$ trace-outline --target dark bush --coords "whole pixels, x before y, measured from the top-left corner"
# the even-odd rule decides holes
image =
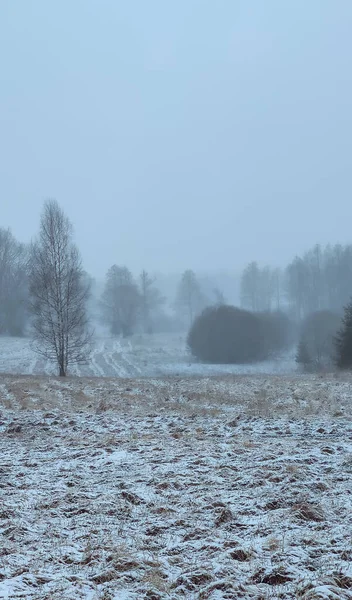
[[[344,310],[344,315],[340,325],[340,328],[335,339],[335,358],[336,366],[341,369],[352,369],[352,299]]]
[[[309,360],[310,368],[317,369],[330,367],[334,363],[335,349],[335,343],[336,335],[341,323],[341,319],[339,315],[327,310],[322,310],[309,314],[302,323],[299,347],[304,347],[305,361]]]
[[[263,343],[264,343],[264,351],[266,358],[277,354],[285,350],[292,345],[293,329],[292,322],[286,314],[280,311],[276,311],[274,312],[268,312],[258,313],[258,316],[261,322]]]
[[[260,317],[250,312],[230,306],[223,305],[206,308],[194,322],[188,335],[187,343],[190,350],[194,356],[204,362],[222,364],[236,364],[254,362],[265,358],[265,342],[263,334],[263,325]]]
[[[312,359],[309,353],[307,343],[301,338],[298,345],[295,359],[298,366],[306,372],[312,370]]]

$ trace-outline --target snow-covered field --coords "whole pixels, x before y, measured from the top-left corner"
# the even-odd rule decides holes
[[[352,381],[350,377],[270,376],[171,377],[142,379],[66,378],[0,375],[0,597],[49,600],[178,600],[212,600],[244,598],[352,599]]]
[[[252,365],[237,366],[225,365],[203,365],[195,362],[188,354],[186,348],[185,336],[177,334],[157,334],[148,336],[136,335],[126,340],[117,338],[101,337],[95,340],[92,354],[88,364],[72,367],[71,374],[82,376],[115,377],[130,377],[176,375],[239,373],[292,373],[295,369],[294,356],[290,355],[279,360]],[[55,366],[34,353],[29,339],[0,337],[0,373],[25,374],[32,374],[39,375],[56,373]]]

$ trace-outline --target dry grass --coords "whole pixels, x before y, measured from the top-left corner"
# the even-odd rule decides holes
[[[319,378],[235,377],[150,380],[55,379],[7,376],[0,379],[0,430],[2,486],[0,564],[0,598],[6,584],[13,597],[69,600],[88,599],[211,600],[242,598],[329,598],[334,598],[352,598],[351,579],[352,520],[350,485],[352,466],[352,426],[348,401],[352,393],[351,379]]]

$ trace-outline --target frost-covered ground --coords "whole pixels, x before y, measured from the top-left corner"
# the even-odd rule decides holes
[[[72,374],[82,376],[119,377],[161,376],[166,375],[213,375],[225,373],[292,373],[295,369],[293,353],[276,360],[253,365],[236,366],[226,365],[204,365],[197,363],[189,355],[186,349],[185,335],[176,334],[157,334],[153,335],[136,335],[126,340],[118,338],[104,337],[95,338],[92,354],[88,364],[73,367]],[[0,336],[0,373],[13,373],[43,375],[55,373],[55,367],[33,352],[30,340],[26,338],[9,338]]]
[[[351,378],[263,376],[184,377],[159,379],[57,378],[0,375],[0,597],[51,600],[167,600],[269,599],[352,598],[352,382]]]

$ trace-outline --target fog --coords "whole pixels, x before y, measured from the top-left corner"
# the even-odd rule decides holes
[[[281,1],[214,0],[143,1],[89,0],[33,1],[0,3],[0,55],[1,77],[0,112],[0,169],[1,225],[10,228],[17,238],[27,242],[36,231],[43,199],[56,198],[75,225],[76,237],[87,271],[100,278],[112,263],[127,264],[134,273],[146,268],[154,272],[177,273],[188,267],[200,272],[239,271],[250,260],[282,266],[316,242],[348,243],[351,238],[351,117],[352,91],[350,70],[352,10],[351,0],[307,0]]]

